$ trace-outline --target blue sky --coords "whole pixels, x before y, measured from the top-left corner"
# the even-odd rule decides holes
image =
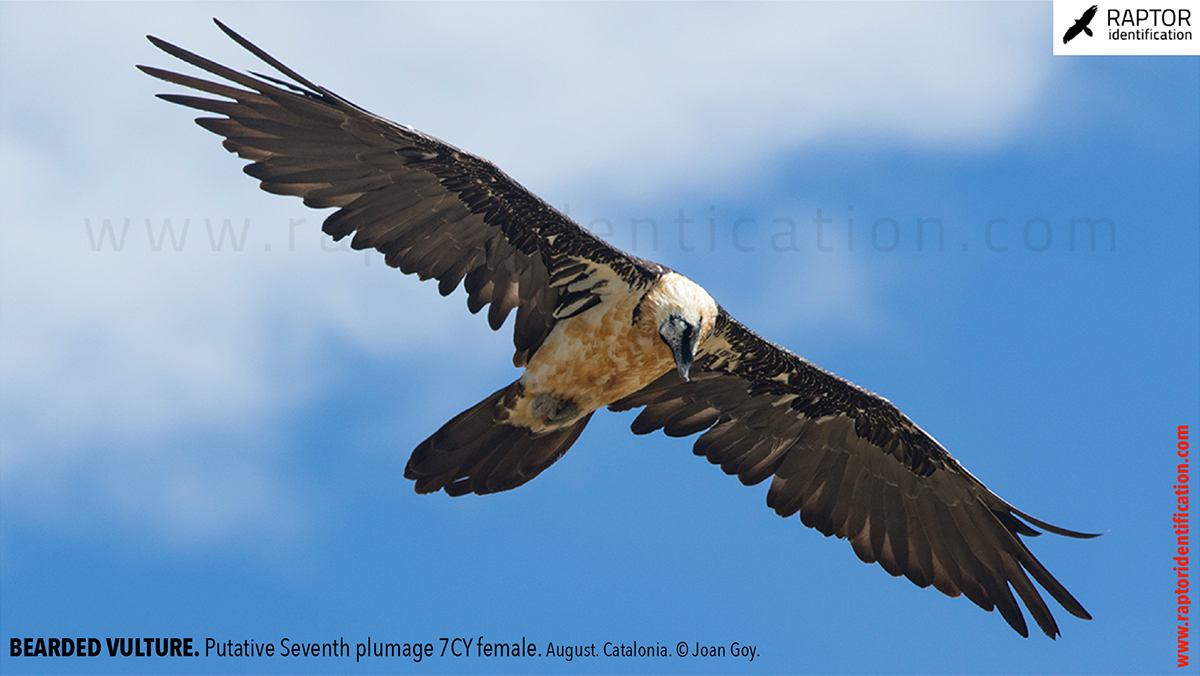
[[[1142,673],[1174,670],[1170,512],[1175,427],[1200,420],[1200,62],[1191,58],[1051,57],[1049,3],[813,4],[0,4],[0,636],[171,636],[241,640],[440,642],[440,636],[564,644],[750,644],[756,659],[508,659],[344,660],[36,660],[0,655],[4,673],[515,673]],[[633,414],[600,413],[562,461],[520,490],[484,497],[417,496],[401,474],[410,450],[447,419],[513,379],[510,334],[466,313],[461,292],[449,298],[360,252],[345,252],[318,234],[322,214],[260,191],[188,112],[152,98],[173,88],[136,72],[134,63],[177,67],[142,38],[150,33],[241,69],[264,69],[211,25],[215,15],[300,72],[367,108],[493,160],[525,185],[619,245],[690,275],[744,323],[814,362],[889,398],[1003,498],[1050,523],[1106,534],[1093,541],[1035,537],[1030,548],[1095,616],[1089,623],[1056,611],[1063,637],[1021,639],[997,616],[860,563],[849,547],[764,508],[765,485],[747,488],[690,453],[691,441],[629,434]],[[98,238],[107,220],[118,236],[129,219],[121,250]],[[1106,219],[1093,250],[1085,227],[1072,219]],[[240,248],[217,238],[227,218]]]

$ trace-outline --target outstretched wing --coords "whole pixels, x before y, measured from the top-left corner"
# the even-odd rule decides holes
[[[224,147],[253,162],[244,168],[268,192],[302,197],[307,207],[340,208],[324,221],[323,230],[337,240],[353,233],[352,248],[374,248],[384,254],[387,264],[424,279],[437,278],[441,294],[448,295],[463,281],[472,313],[489,304],[488,320],[497,330],[515,307],[514,363],[521,367],[538,348],[559,319],[572,316],[598,304],[614,276],[637,288],[650,282],[658,268],[608,245],[511,179],[493,164],[411,128],[385,120],[308,81],[218,21],[227,35],[292,81],[288,82],[262,75],[240,73],[154,37],[148,39],[165,52],[243,88],[145,66],[137,66],[151,76],[222,98],[159,94],[167,101],[225,116],[196,118],[199,125],[224,137]]]
[[[766,503],[784,518],[799,512],[803,524],[848,540],[864,563],[878,562],[893,576],[904,575],[920,587],[932,585],[949,596],[965,595],[986,611],[996,607],[1015,630],[1028,637],[1024,616],[1011,591],[1015,590],[1045,633],[1052,638],[1059,634],[1053,615],[1029,579],[1028,573],[1073,615],[1090,620],[1090,615],[1030,552],[1018,536],[1040,534],[1020,519],[1051,532],[1072,537],[1095,537],[1052,526],[1020,512],[986,488],[933,439],[886,400],[816,366],[748,330],[722,309],[713,333],[704,344],[686,383],[673,370],[642,390],[611,405],[614,411],[646,406],[632,424],[634,433],[645,434],[660,429],[670,436],[687,436],[704,430],[693,450],[750,486],[773,476]]]

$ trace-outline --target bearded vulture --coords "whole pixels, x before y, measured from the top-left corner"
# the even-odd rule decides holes
[[[644,407],[632,424],[634,434],[699,435],[693,451],[750,486],[772,478],[766,504],[783,518],[798,513],[804,525],[849,541],[861,560],[953,597],[963,594],[988,612],[996,607],[1015,631],[1029,636],[1014,590],[1044,633],[1054,639],[1060,629],[1029,575],[1071,614],[1089,620],[1088,612],[1032,554],[1019,537],[1039,535],[1031,526],[1072,538],[1094,537],[1044,523],[1009,505],[963,468],[944,448],[885,399],[836,376],[755,334],[723,310],[702,287],[670,269],[625,253],[604,242],[534,195],[489,162],[414,129],[376,116],[296,73],[218,21],[227,35],[289,80],[238,72],[149,35],[155,47],[238,87],[141,65],[142,72],[218,98],[160,93],[164,100],[221,116],[196,118],[197,124],[223,137],[223,147],[252,162],[243,169],[271,193],[299,196],[311,208],[336,208],[322,226],[336,241],[353,234],[353,249],[375,248],[403,272],[437,280],[444,296],[463,283],[471,313],[487,308],[489,325],[497,330],[515,308],[513,364],[525,368],[520,378],[452,419],[414,449],[405,471],[418,493],[483,494],[514,489],[543,472],[571,447],[598,408],[620,411]]]

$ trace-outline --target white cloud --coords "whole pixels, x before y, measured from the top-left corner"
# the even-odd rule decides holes
[[[264,68],[230,42],[193,5],[137,5],[136,20],[126,5],[5,5],[0,30],[0,444],[0,474],[8,515],[18,499],[25,514],[61,508],[66,485],[89,484],[101,511],[124,519],[151,513],[163,532],[191,531],[213,539],[246,526],[245,514],[295,509],[296,491],[265,469],[277,459],[272,417],[312,400],[327,377],[320,366],[327,351],[339,346],[376,356],[440,355],[482,364],[499,348],[474,349],[482,322],[420,285],[361,257],[321,252],[314,215],[294,202],[258,194],[212,137],[190,124],[186,113],[149,97],[172,88],[135,72],[133,63],[178,66],[140,38],[147,31],[239,68]],[[1039,7],[979,5],[641,4],[331,5],[229,5],[223,19],[300,72],[371,109],[488,157],[551,200],[643,198],[681,187],[720,194],[746,170],[820,143],[984,150],[1003,144],[1030,114],[1049,81],[1038,43],[1045,31]],[[229,457],[242,470],[237,481],[206,471],[197,447],[174,443],[197,429],[248,441]],[[856,319],[875,312],[869,298],[848,278],[845,285],[807,301],[816,316],[832,307]],[[210,252],[204,218],[252,223],[246,252]],[[93,252],[84,223],[131,222],[124,252]],[[150,250],[145,219],[156,233],[168,217],[177,229],[190,217],[189,239],[183,252]],[[287,251],[288,218],[308,218],[295,252]],[[152,463],[152,481],[134,471]],[[54,19],[52,35],[33,26]],[[821,269],[822,279],[838,279],[838,270]]]

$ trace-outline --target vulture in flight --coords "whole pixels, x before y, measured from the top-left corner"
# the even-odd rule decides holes
[[[337,240],[350,236],[353,249],[378,249],[390,267],[436,281],[443,296],[463,284],[471,313],[486,309],[490,327],[499,329],[514,309],[514,365],[524,369],[521,377],[450,420],[414,450],[404,472],[419,493],[484,494],[516,488],[543,472],[572,446],[597,408],[617,411],[644,407],[631,426],[636,435],[660,430],[677,438],[700,433],[693,451],[749,486],[771,479],[766,504],[784,518],[798,513],[804,525],[849,541],[860,560],[953,597],[963,594],[987,612],[995,608],[1022,637],[1029,634],[1018,596],[1046,635],[1055,638],[1060,629],[1031,577],[1071,614],[1089,620],[1089,613],[1033,555],[1019,536],[1038,536],[1036,528],[1074,538],[1094,537],[1044,523],[1008,504],[962,467],[941,445],[887,401],[762,338],[729,315],[703,288],[673,270],[615,249],[530,192],[491,163],[407,126],[376,116],[293,71],[218,21],[224,33],[288,79],[238,72],[151,36],[155,47],[226,82],[213,81],[147,66],[138,67],[153,77],[209,95],[159,94],[164,100],[217,115],[197,118],[197,124],[223,137],[223,147],[252,162],[243,168],[266,192],[298,196],[311,208],[337,208],[323,223],[323,231]]]

